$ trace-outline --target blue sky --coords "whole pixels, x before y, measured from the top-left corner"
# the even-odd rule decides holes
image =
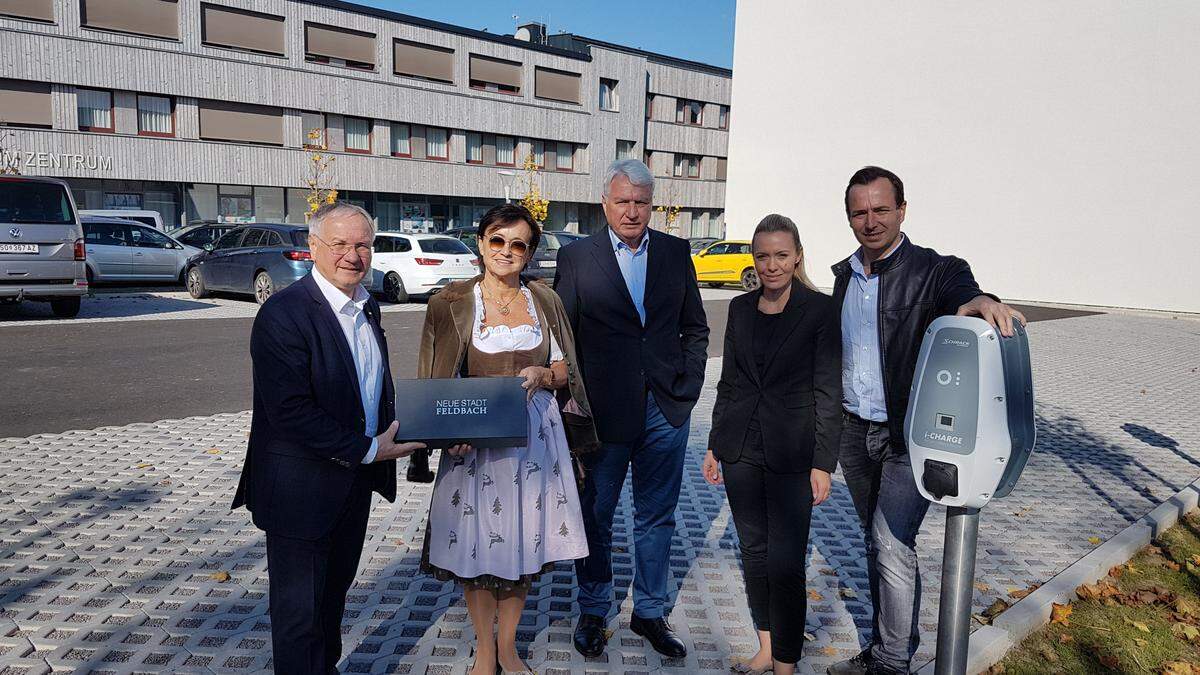
[[[732,66],[735,0],[609,0],[605,2],[570,0],[566,2],[550,0],[351,0],[358,3],[471,28],[511,35],[517,23],[511,16],[518,15],[520,23],[535,21],[547,23],[552,34],[563,31],[585,35],[597,39],[728,68]]]

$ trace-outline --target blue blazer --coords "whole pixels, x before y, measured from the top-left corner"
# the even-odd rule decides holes
[[[624,443],[633,441],[646,427],[646,391],[652,391],[663,416],[675,427],[687,420],[700,394],[704,381],[709,330],[687,241],[655,230],[649,230],[646,289],[643,297],[647,324],[643,326],[619,267],[607,229],[562,248],[558,252],[555,285],[575,335],[576,349],[601,442]]]
[[[261,308],[252,328],[251,351],[253,366],[253,415],[246,459],[232,507],[247,506],[257,527],[272,534],[312,541],[327,536],[344,508],[356,479],[393,502],[396,494],[396,461],[362,464],[372,440],[364,433],[365,418],[351,351],[333,311],[311,274],[273,295]],[[378,303],[372,297],[365,309],[378,341],[384,369],[377,436],[395,419],[395,394]]]

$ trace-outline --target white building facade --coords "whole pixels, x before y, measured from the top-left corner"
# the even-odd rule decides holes
[[[869,2],[853,4],[757,0],[738,4],[734,68],[739,73],[732,100],[739,116],[731,140],[727,218],[730,237],[748,237],[759,219],[770,211],[786,214],[798,223],[815,283],[831,285],[830,265],[857,248],[842,206],[846,181],[857,168],[871,164],[892,169],[904,180],[909,204],[904,229],[915,242],[968,259],[982,287],[1009,299],[1200,313],[1200,290],[1189,269],[1200,253],[1200,232],[1192,218],[1200,191],[1200,88],[1193,57],[1200,3],[1137,3],[1085,0],[984,2]]]

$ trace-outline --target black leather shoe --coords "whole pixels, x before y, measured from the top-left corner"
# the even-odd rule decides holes
[[[630,628],[634,633],[647,639],[656,651],[669,658],[684,658],[687,654],[687,650],[682,640],[676,635],[671,627],[664,618],[645,619],[635,616],[631,619]]]
[[[585,613],[581,615],[576,627],[573,638],[575,649],[583,656],[593,658],[600,656],[604,652],[607,642],[604,617]]]

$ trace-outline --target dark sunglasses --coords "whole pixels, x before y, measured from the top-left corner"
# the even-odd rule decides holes
[[[489,248],[494,254],[505,250],[506,245],[513,255],[521,256],[525,255],[529,249],[529,245],[524,241],[519,239],[507,240],[498,235],[494,235],[488,238],[488,244]]]

